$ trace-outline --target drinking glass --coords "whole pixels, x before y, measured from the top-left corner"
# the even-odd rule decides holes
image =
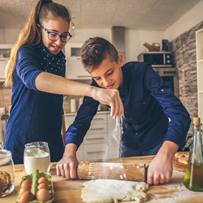
[[[6,196],[10,194],[14,191],[14,164],[12,158],[11,152],[7,150],[3,149],[0,145],[0,198]]]
[[[25,144],[24,155],[24,167],[26,174],[30,174],[36,171],[37,170],[39,170],[39,172],[49,172],[50,160],[50,154],[48,144],[47,142],[33,142]]]

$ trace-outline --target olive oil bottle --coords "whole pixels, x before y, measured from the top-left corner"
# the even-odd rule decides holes
[[[190,152],[189,160],[187,168],[184,175],[183,182],[186,187],[190,190],[195,191],[203,191],[203,139],[203,135],[201,129],[200,118],[198,117],[194,117],[193,120],[193,143],[192,148]]]

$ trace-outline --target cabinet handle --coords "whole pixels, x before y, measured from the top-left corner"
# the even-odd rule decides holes
[[[102,137],[97,137],[93,138],[86,138],[86,140],[104,140],[104,138]]]
[[[104,130],[104,128],[91,128],[90,131],[94,131],[98,130],[101,131],[99,130]]]
[[[94,118],[93,122],[94,121],[103,121],[105,119],[103,118]]]
[[[106,152],[104,151],[98,151],[94,152],[87,152],[87,154],[101,154]]]

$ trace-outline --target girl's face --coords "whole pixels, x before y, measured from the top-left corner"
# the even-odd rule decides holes
[[[50,14],[49,14],[46,19],[43,19],[40,26],[41,26],[42,40],[42,41],[45,46],[50,52],[51,53],[56,55],[57,54],[61,51],[70,37],[69,28],[70,23],[60,17],[56,17]]]

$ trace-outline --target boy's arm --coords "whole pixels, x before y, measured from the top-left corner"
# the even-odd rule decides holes
[[[145,84],[146,88],[150,91],[150,93],[156,100],[161,106],[163,111],[168,118],[169,119],[168,130],[164,138],[164,141],[170,141],[175,143],[181,148],[184,146],[185,142],[186,135],[190,125],[190,118],[189,114],[179,99],[175,96],[170,88],[166,86],[164,86],[163,82],[160,76],[149,66],[146,70],[145,79]]]
[[[163,140],[163,143],[161,147],[155,157],[152,161],[149,166],[148,172],[148,176],[147,180],[149,184],[161,184],[169,182],[171,178],[172,174],[172,163],[175,152],[180,148],[184,147],[185,140],[190,124],[190,119],[189,115],[187,111],[178,98],[175,97],[170,88],[164,86],[161,77],[156,73],[155,73],[151,67],[146,68],[145,80],[145,84],[146,88],[150,91],[151,95],[158,101],[161,106],[163,111],[168,118],[169,119],[168,130]]]
[[[73,123],[68,129],[66,133],[66,137],[65,139],[66,145],[64,154],[62,158],[57,165],[56,168],[57,175],[65,177],[67,179],[73,179],[77,177],[77,173],[76,173],[78,161],[77,162],[76,152],[83,140],[85,135],[89,128],[92,120],[97,111],[98,106],[98,102],[89,97],[85,97],[82,105],[81,106]]]

